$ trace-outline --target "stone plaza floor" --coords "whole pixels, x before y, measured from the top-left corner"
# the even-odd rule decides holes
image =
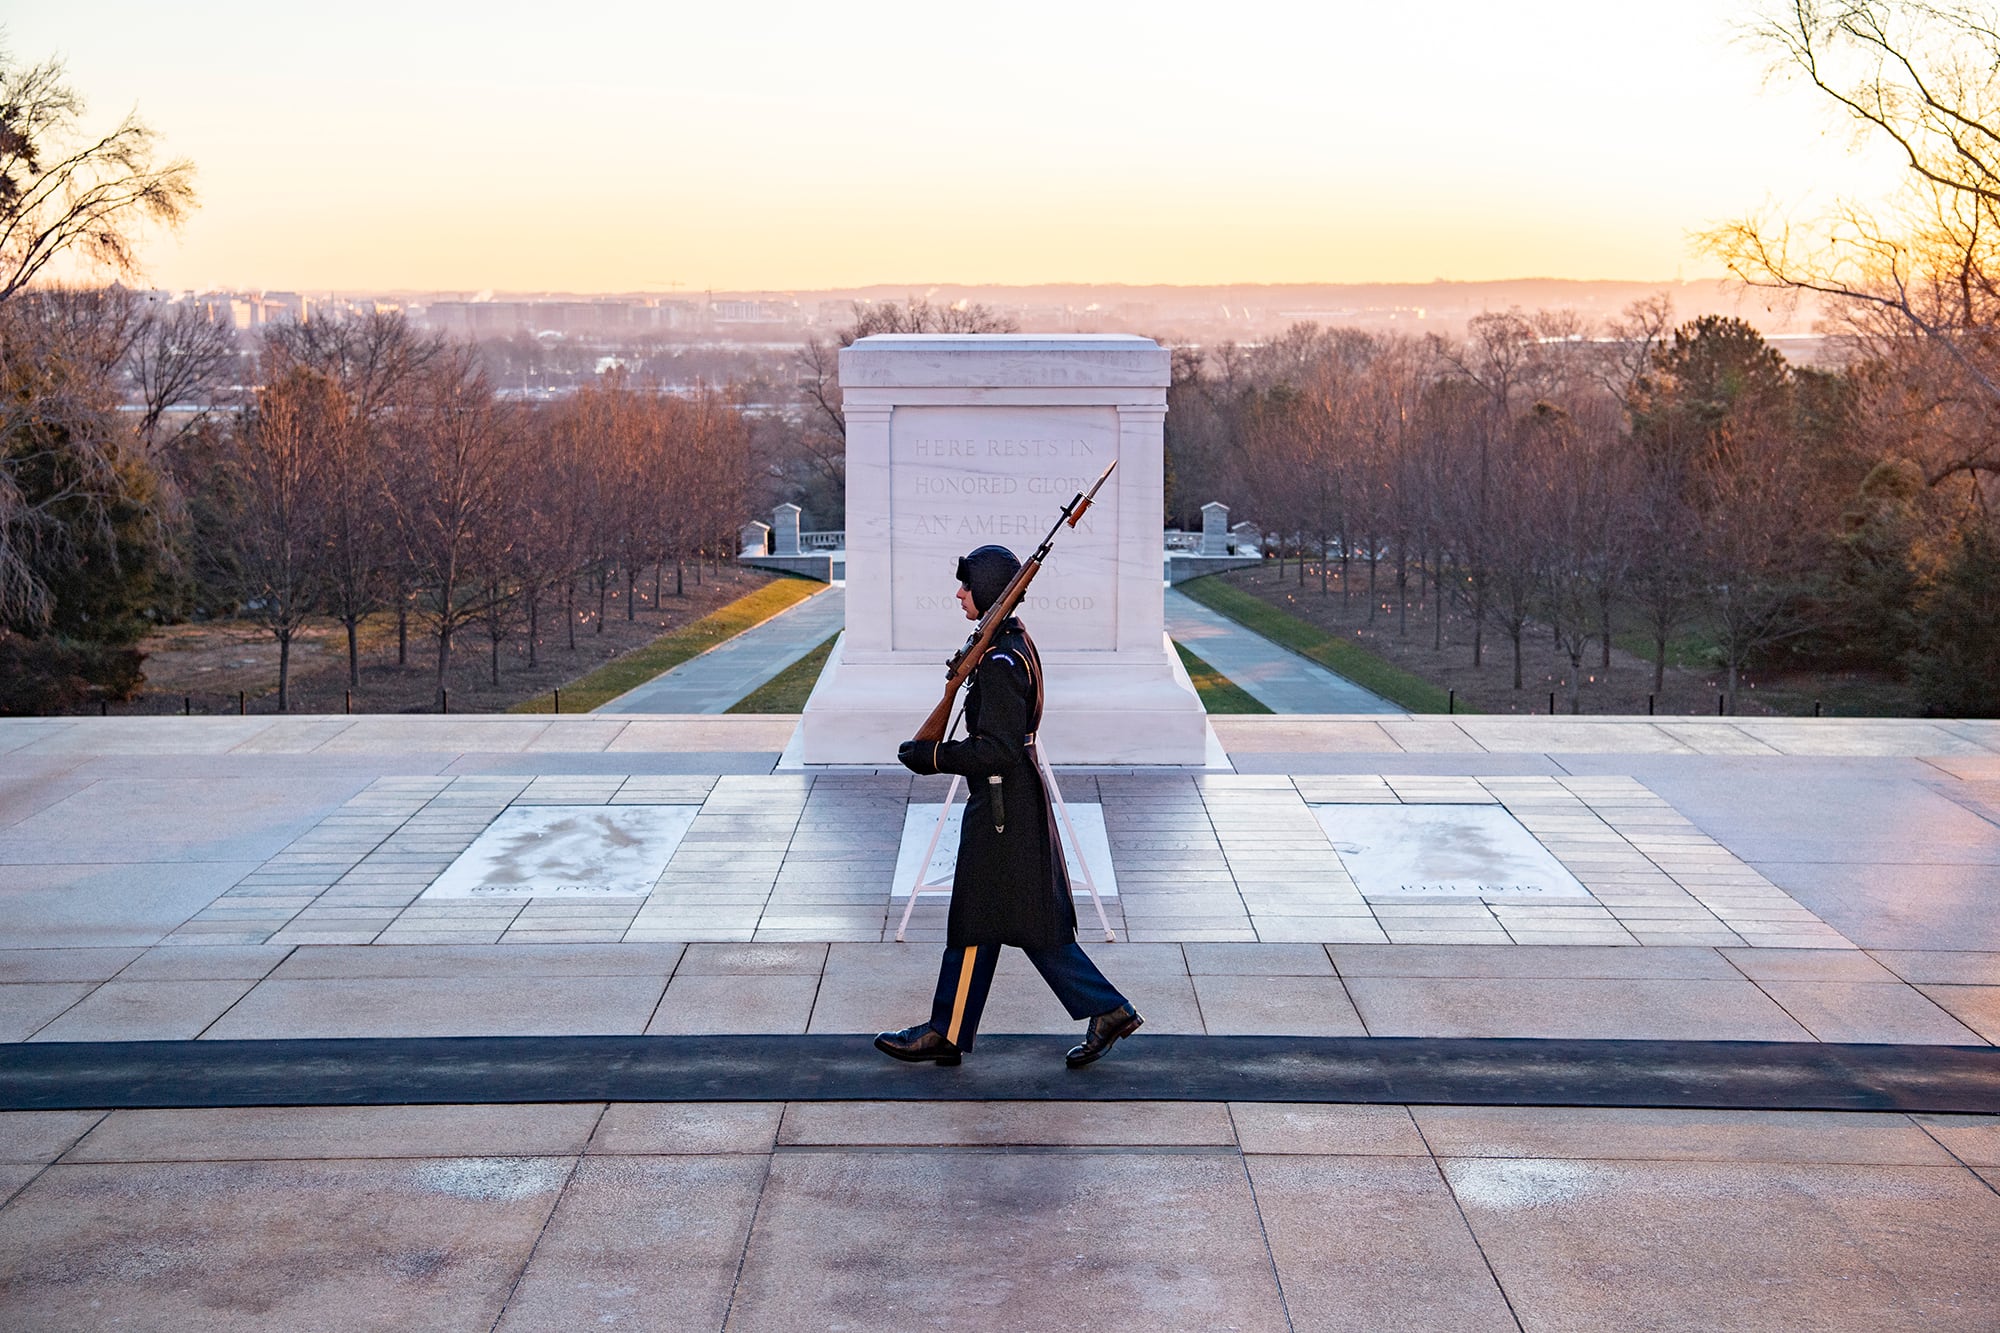
[[[732,1088],[728,1100],[573,1100],[440,1105],[242,1105],[0,1112],[0,1329],[1136,1328],[1567,1329],[1992,1329],[2000,1326],[2000,1116],[1893,1110],[1674,1107],[1354,1101],[953,1098],[950,1072],[882,1063],[879,1092],[806,1101]],[[0,1041],[91,1052],[134,1041],[199,1071],[204,1043],[483,1037],[853,1038],[919,1019],[934,979],[944,906],[921,898],[904,945],[891,892],[906,810],[944,792],[899,770],[780,771],[790,717],[569,716],[0,720]],[[1148,1037],[1450,1040],[1607,1041],[1628,1061],[1695,1042],[1754,1061],[1757,1043],[1989,1049],[2000,1042],[2000,722],[1380,716],[1215,718],[1229,769],[1060,771],[1067,799],[1101,812],[1117,883],[1107,944],[1080,900],[1084,945],[1147,1015],[1147,1029],[1078,1080],[1107,1075]],[[525,878],[450,897],[445,872],[496,830],[633,809],[658,813],[660,874],[640,893]],[[1046,1034],[1051,1062],[1077,1028],[1013,951],[1004,955],[983,1034]],[[1385,811],[1469,853],[1391,874],[1362,854]]]

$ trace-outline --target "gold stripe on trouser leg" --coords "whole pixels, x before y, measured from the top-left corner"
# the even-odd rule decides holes
[[[965,951],[953,1006],[952,1016],[946,1035],[948,1041],[956,1045],[969,994],[977,950],[977,946],[969,946]]]

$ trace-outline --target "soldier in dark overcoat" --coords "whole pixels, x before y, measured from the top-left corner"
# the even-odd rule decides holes
[[[1002,945],[1021,947],[1073,1018],[1089,1020],[1084,1039],[1065,1057],[1072,1068],[1090,1063],[1141,1026],[1142,1017],[1078,946],[1070,882],[1053,811],[1035,750],[1043,697],[1042,666],[1036,647],[1018,618],[1007,619],[972,674],[964,710],[967,737],[958,741],[908,741],[898,749],[901,762],[917,774],[954,773],[966,778],[970,793],[963,814],[944,953],[930,1022],[876,1037],[876,1047],[901,1060],[956,1064],[972,1046]],[[976,620],[1001,596],[1021,564],[1004,546],[984,546],[959,561],[960,603],[968,618]]]

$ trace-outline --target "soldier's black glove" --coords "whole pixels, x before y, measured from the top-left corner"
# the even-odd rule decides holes
[[[914,773],[921,775],[932,775],[939,771],[936,765],[937,743],[929,741],[909,740],[899,745],[898,761]]]

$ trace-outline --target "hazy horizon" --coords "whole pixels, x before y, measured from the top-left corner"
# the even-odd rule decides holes
[[[1610,286],[1667,289],[1701,286],[1732,286],[1735,280],[1721,273],[1684,278],[1570,277],[1531,275],[1491,278],[1440,278],[1405,281],[1343,281],[1296,279],[1196,282],[1134,282],[1050,279],[1003,282],[940,280],[901,282],[887,280],[810,286],[755,284],[690,288],[685,285],[606,287],[390,285],[364,282],[337,286],[291,283],[215,287],[211,290],[331,292],[341,294],[464,294],[474,299],[546,295],[607,296],[646,296],[687,299],[702,293],[738,295],[763,294],[883,293],[922,299],[939,292],[988,291],[1027,292],[1071,289],[1198,292],[1231,290],[1270,291],[1289,289],[1419,289],[1445,287],[1481,288],[1535,285]],[[179,288],[178,284],[154,283],[159,289]]]

